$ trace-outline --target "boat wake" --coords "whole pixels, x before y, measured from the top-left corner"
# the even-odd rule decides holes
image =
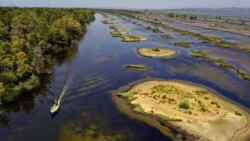
[[[89,74],[78,76],[80,75],[76,75],[76,73],[70,73],[70,75],[68,77],[61,93],[58,97],[59,98],[52,98],[54,99],[54,103],[50,110],[51,114],[56,114],[62,104],[63,103],[65,104],[71,102],[71,101],[80,97],[84,95],[86,95],[98,89],[95,88],[97,88],[99,89],[107,87],[108,81],[109,81],[113,78],[117,78],[120,75],[122,67],[114,67],[112,66],[105,69],[92,73],[87,73]]]

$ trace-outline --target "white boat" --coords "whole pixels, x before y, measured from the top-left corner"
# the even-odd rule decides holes
[[[55,102],[55,104],[51,107],[50,112],[51,114],[55,114],[59,109],[60,105],[60,102]]]
[[[59,100],[55,100],[55,102],[53,106],[51,107],[50,111],[51,115],[56,114],[58,111],[60,107],[60,105],[62,102],[63,97],[65,94],[68,88],[72,82],[72,77],[69,77],[67,81],[65,86],[64,87],[62,92],[59,98],[57,99]]]

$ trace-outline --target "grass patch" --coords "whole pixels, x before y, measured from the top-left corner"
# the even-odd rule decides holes
[[[117,95],[122,97],[130,101],[132,101],[136,99],[134,95],[138,94],[136,93],[138,92],[128,91],[126,92],[118,93]]]
[[[126,64],[128,65],[123,65],[127,68],[135,69],[142,70],[148,69],[148,67],[144,65],[134,64]]]
[[[196,90],[195,93],[199,95],[202,94],[207,94],[208,92],[208,90],[206,89],[198,89],[200,90]]]
[[[138,42],[147,40],[147,38],[139,36],[126,36],[122,37],[122,40],[120,41],[125,42]]]
[[[185,109],[189,109],[190,108],[190,104],[188,100],[181,100],[179,104],[179,108]]]
[[[237,68],[236,71],[236,73],[242,77],[243,79],[248,80],[250,81],[250,75],[245,71]]]
[[[160,29],[156,28],[153,28],[148,26],[149,27],[144,28],[151,31],[154,33],[163,33]]]
[[[144,113],[144,109],[138,104],[134,105],[133,104],[133,108],[132,111],[136,113]]]
[[[245,71],[235,67],[228,62],[224,61],[226,60],[216,58],[210,57],[205,53],[201,51],[197,51],[191,50],[192,52],[192,56],[199,58],[205,59],[205,60],[219,64],[220,67],[222,67],[230,69],[234,71],[241,77],[246,80],[250,81],[250,74],[249,74]]]
[[[186,48],[190,48],[193,43],[194,42],[177,42],[179,43],[174,43],[175,46],[180,46]]]
[[[160,93],[169,94],[174,91],[176,91],[176,88],[172,86],[166,85],[156,85],[158,86],[154,86],[153,88],[156,92]]]
[[[162,38],[169,39],[174,38],[168,34],[164,34],[166,35],[161,35]]]
[[[173,121],[174,119],[167,116],[161,114],[157,114],[156,116],[164,120],[165,121]]]
[[[218,103],[214,101],[213,101],[212,101],[209,103],[214,105]]]
[[[209,56],[205,53],[201,51],[199,51],[191,50],[193,58],[194,57],[200,58],[208,60],[209,58]]]
[[[113,31],[109,33],[113,36],[111,37],[122,37],[123,35],[123,33],[118,31]]]

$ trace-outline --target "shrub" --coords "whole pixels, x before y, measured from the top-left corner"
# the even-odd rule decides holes
[[[132,101],[136,99],[134,95],[138,93],[130,91],[129,91],[126,92],[118,93],[118,96],[120,96],[130,101]]]
[[[242,113],[238,112],[240,111],[235,111],[235,115],[242,116]]]
[[[152,51],[159,52],[161,50],[158,48],[153,48]]]
[[[189,109],[190,108],[190,104],[188,100],[181,100],[181,102],[179,104],[179,108],[185,109]]]
[[[161,114],[157,114],[158,117],[166,121],[172,121],[174,119],[167,116]]]
[[[133,112],[138,113],[143,113],[144,111],[144,109],[138,104],[134,105],[134,108],[132,110]]]

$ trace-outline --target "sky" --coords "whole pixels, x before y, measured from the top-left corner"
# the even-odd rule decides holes
[[[114,8],[121,9],[125,8],[138,9],[164,9],[185,8],[220,8],[237,7],[250,8],[250,0],[0,0],[0,6],[9,6],[30,7],[74,7],[95,8]]]

